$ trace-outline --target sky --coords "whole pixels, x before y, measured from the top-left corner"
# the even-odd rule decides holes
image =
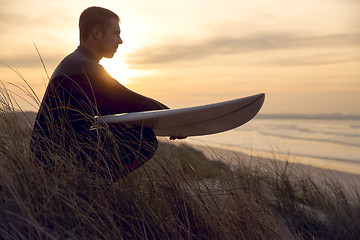
[[[81,12],[89,6],[100,6],[110,9],[120,16],[123,43],[116,54],[112,59],[104,59],[100,62],[112,76],[127,87],[139,93],[156,99],[173,108],[194,106],[233,99],[264,92],[267,96],[261,113],[291,113],[314,114],[334,113],[349,114],[360,114],[360,17],[360,0],[256,0],[252,1],[240,0],[153,0],[149,1],[141,0],[56,1],[42,0],[0,0],[0,80],[9,91],[13,92],[20,106],[26,110],[36,110],[37,106],[32,100],[22,100],[27,97],[18,87],[22,88],[26,84],[13,70],[20,72],[23,77],[41,100],[48,80],[58,63],[78,46],[78,19]],[[46,68],[42,67],[36,48],[40,53]]]

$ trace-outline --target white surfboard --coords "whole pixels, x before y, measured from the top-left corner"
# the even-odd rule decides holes
[[[119,114],[102,116],[96,116],[97,120],[109,123],[120,123],[132,126],[141,126],[151,128],[157,136],[197,136],[217,133],[229,130],[235,128],[244,124],[253,118],[258,113],[262,106],[266,95],[262,93],[256,95],[223,102],[194,107],[175,109],[170,109],[150,111]]]

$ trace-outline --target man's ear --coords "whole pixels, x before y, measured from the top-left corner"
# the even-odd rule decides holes
[[[102,39],[102,32],[100,28],[98,27],[94,27],[91,32],[91,35],[94,40],[98,41]]]

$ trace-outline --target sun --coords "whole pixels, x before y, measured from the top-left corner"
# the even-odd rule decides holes
[[[139,77],[142,77],[148,75],[152,73],[152,71],[146,70],[136,70],[130,69],[123,59],[119,58],[118,59],[115,54],[115,57],[111,59],[103,58],[100,62],[100,63],[111,76],[119,82],[124,85],[131,84],[132,79]]]

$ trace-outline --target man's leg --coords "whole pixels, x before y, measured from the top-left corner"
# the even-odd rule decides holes
[[[137,127],[138,128],[133,128],[129,130],[125,130],[125,132],[122,131],[121,130],[117,136],[118,140],[121,145],[120,149],[120,153],[123,154],[120,158],[125,172],[129,173],[135,170],[151,159],[154,155],[158,147],[158,143],[155,135],[153,131],[149,128],[145,128]],[[122,149],[125,152],[121,152]]]
[[[152,158],[157,150],[158,144],[155,134],[151,129],[138,127],[132,128],[115,128],[111,127],[109,132],[102,132],[100,139],[102,147],[100,155],[103,160],[102,167],[104,167],[105,175],[110,174],[112,179],[116,182],[120,177],[125,176],[138,168]]]

